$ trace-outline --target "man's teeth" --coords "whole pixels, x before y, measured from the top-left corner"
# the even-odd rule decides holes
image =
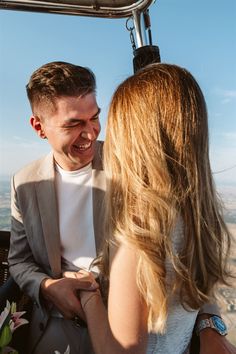
[[[76,148],[80,150],[84,150],[88,149],[91,145],[91,142],[90,142],[86,144],[75,145]]]

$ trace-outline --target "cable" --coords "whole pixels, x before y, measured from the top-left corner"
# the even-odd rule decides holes
[[[236,164],[232,166],[218,171],[214,172],[213,173],[213,174],[217,174],[225,172],[230,170],[236,168]]]

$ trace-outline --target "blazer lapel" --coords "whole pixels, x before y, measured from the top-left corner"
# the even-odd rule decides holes
[[[58,213],[56,196],[55,187],[55,172],[54,167],[53,156],[52,151],[45,159],[43,164],[38,172],[39,178],[38,182],[36,182],[36,191],[38,202],[39,209],[41,217],[43,232],[50,266],[52,271],[53,277],[58,278],[61,276],[61,260],[60,239],[58,219]]]

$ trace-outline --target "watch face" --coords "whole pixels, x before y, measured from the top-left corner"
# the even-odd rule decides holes
[[[220,334],[225,335],[227,334],[227,328],[223,321],[221,320],[222,319],[216,316],[212,316],[211,319],[213,324],[216,329]]]

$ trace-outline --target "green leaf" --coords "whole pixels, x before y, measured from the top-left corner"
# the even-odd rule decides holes
[[[0,338],[0,348],[3,348],[9,344],[12,338],[12,335],[9,325],[5,325],[2,330]]]
[[[0,338],[4,327],[9,324],[11,318],[11,314],[10,311],[2,324],[1,328],[0,329]]]

